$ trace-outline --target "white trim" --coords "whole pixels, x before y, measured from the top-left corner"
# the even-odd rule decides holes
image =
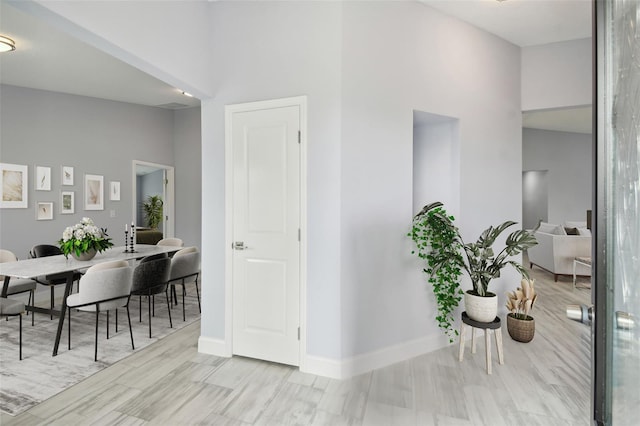
[[[343,378],[348,378],[400,362],[440,349],[449,345],[448,340],[439,334],[435,336],[420,338],[390,346],[371,352],[344,359],[342,364],[342,370]]]
[[[286,107],[291,106],[298,106],[300,110],[301,147],[300,154],[300,224],[301,230],[300,253],[300,300],[299,304],[300,314],[300,341],[299,366],[301,370],[305,369],[308,359],[306,348],[307,336],[306,329],[307,305],[307,182],[307,96],[302,96],[230,105],[225,105],[225,340],[229,353],[233,353],[232,345],[233,329],[233,305],[232,292],[233,288],[232,261],[232,253],[231,249],[233,233],[233,169],[232,146],[232,118],[234,113]]]
[[[175,171],[174,166],[171,166],[155,163],[138,160],[132,160],[132,218],[135,223],[137,215],[137,183],[136,166],[138,165],[154,167],[165,170],[165,176],[168,181],[168,185],[163,185],[164,190],[163,197],[163,213],[165,217],[163,221],[164,227],[164,238],[170,238],[175,236]],[[165,220],[168,215],[169,219]]]
[[[217,339],[208,337],[200,336],[198,340],[198,352],[210,355],[218,356],[223,357],[232,357],[231,349],[230,345],[227,345],[225,339]]]
[[[307,355],[305,361],[304,369],[301,365],[300,370],[302,372],[339,380],[343,379],[343,363],[339,360],[309,355]]]
[[[442,336],[439,335],[431,337],[427,337],[416,339],[380,349],[375,351],[340,360],[313,356],[307,356],[306,361],[305,368],[300,370],[306,373],[343,380],[416,357],[445,347],[449,346],[447,339]]]

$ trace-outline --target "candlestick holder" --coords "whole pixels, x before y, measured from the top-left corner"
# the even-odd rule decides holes
[[[125,248],[124,253],[129,253],[128,236],[129,232],[126,230],[124,231],[125,235],[125,240],[124,238],[125,244]]]
[[[132,253],[136,253],[134,242],[135,229],[132,225],[131,229],[130,240],[130,247],[129,252]]]

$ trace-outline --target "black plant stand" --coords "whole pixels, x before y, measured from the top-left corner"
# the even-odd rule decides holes
[[[462,362],[464,353],[466,324],[472,328],[472,353],[476,353],[476,342],[475,333],[476,329],[483,329],[485,337],[486,363],[487,374],[491,374],[491,355],[490,330],[494,330],[495,337],[498,356],[500,365],[504,364],[502,339],[501,328],[501,321],[499,317],[497,317],[491,322],[480,322],[469,318],[465,310],[462,314],[462,322],[460,328],[459,362]]]

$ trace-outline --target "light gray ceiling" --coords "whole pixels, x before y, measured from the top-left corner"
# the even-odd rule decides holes
[[[0,83],[140,104],[174,109],[199,105],[199,100],[182,95],[179,88],[172,87],[159,80],[52,27],[39,19],[26,14],[0,0],[0,33],[15,38],[17,51],[0,55]],[[500,2],[493,0],[421,0],[424,4],[472,24],[520,46],[526,46],[589,37],[591,33],[591,0],[508,0]],[[523,126],[543,129],[584,132],[591,128],[590,113],[583,108],[578,108],[574,111],[563,109],[556,115],[556,111],[528,112],[523,115]]]
[[[421,2],[491,33],[522,47],[591,37],[591,0],[506,0],[502,1],[492,0],[420,0]]]
[[[183,95],[181,91],[129,65],[54,28],[38,18],[29,15],[4,2],[0,2],[0,33],[15,39],[17,50],[0,55],[0,82],[4,84],[52,91],[165,108],[174,109],[199,106],[200,100]]]
[[[589,134],[592,133],[592,106],[584,106],[586,107],[569,108],[539,111],[531,111],[523,113],[523,127],[529,128]]]

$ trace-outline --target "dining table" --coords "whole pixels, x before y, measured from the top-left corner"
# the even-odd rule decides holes
[[[49,275],[55,275],[66,278],[66,282],[60,311],[53,311],[59,318],[52,356],[57,355],[67,307],[66,300],[71,293],[75,275],[80,271],[101,263],[119,260],[133,261],[152,255],[164,253],[170,254],[181,249],[180,247],[136,244],[132,252],[131,247],[122,246],[112,247],[95,255],[94,259],[81,261],[69,256],[59,255],[27,259],[10,262],[0,263],[0,275],[5,277],[2,289],[1,296],[6,297],[11,277],[33,279],[40,276]],[[35,301],[32,301],[32,305],[25,308],[35,312]]]

